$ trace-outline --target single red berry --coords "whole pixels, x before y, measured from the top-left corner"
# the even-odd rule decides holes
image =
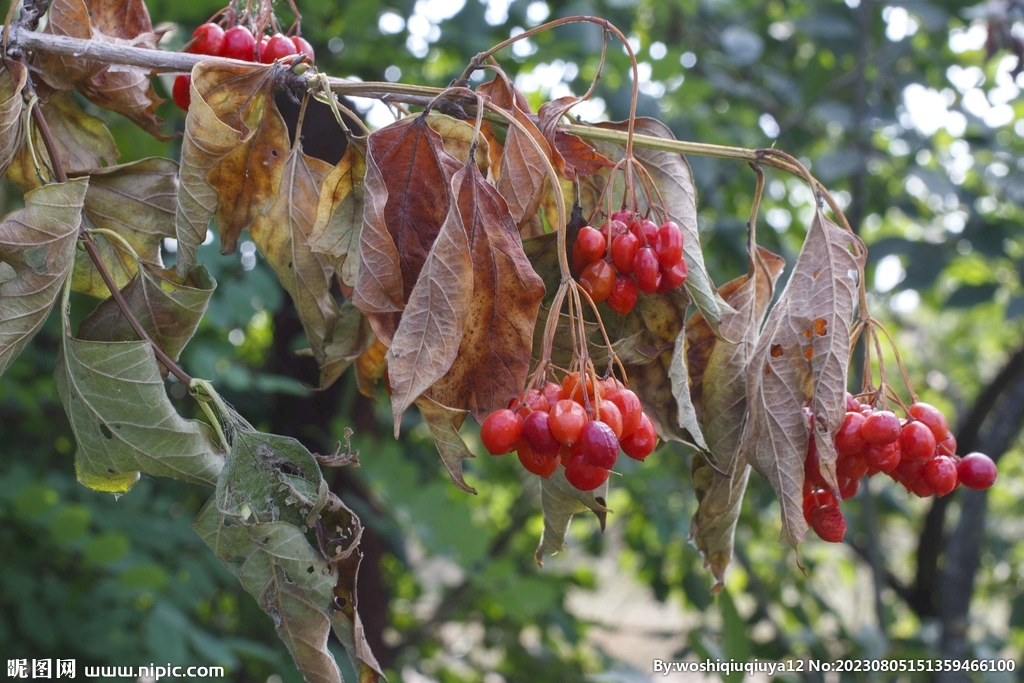
[[[265,46],[261,46],[261,62],[267,64],[271,63],[279,59],[282,59],[297,53],[296,47],[293,41],[288,37],[280,33],[277,33],[270,37]]]
[[[835,496],[831,491],[824,487],[813,487],[804,495],[802,507],[805,519],[810,525],[811,521],[811,515],[817,508],[825,506],[837,506],[838,502]]]
[[[515,447],[522,434],[523,420],[518,414],[508,409],[499,409],[488,415],[481,426],[480,436],[484,446],[493,455],[501,455],[509,452]]]
[[[838,506],[822,506],[812,512],[811,519],[811,526],[820,538],[828,542],[837,543],[842,541],[846,531],[846,522]]]
[[[608,470],[612,468],[617,460],[619,449],[619,441],[609,425],[599,421],[589,421],[584,425],[580,439],[580,445],[584,456],[590,464]]]
[[[311,64],[315,61],[315,53],[311,44],[300,36],[296,35],[291,37],[296,53],[304,54],[308,59]]]
[[[860,412],[855,412],[847,411],[844,422],[837,433],[835,439],[835,443],[836,449],[840,456],[856,454],[864,449],[866,442],[860,432],[862,426],[866,419]]]
[[[623,388],[605,395],[606,400],[616,405],[619,410],[622,420],[621,438],[630,437],[639,427],[643,416],[642,404],[637,396],[633,391]]]
[[[836,463],[836,472],[837,476],[854,480],[858,480],[866,474],[868,469],[868,464],[864,456],[860,451],[849,455],[840,455]]]
[[[657,230],[654,247],[659,259],[660,266],[664,269],[670,269],[679,262],[683,255],[683,235],[678,225],[671,221],[666,221]]]
[[[598,393],[603,399],[607,399],[609,395],[625,388],[625,386],[613,375],[608,375],[610,376],[598,380]]]
[[[628,226],[631,221],[632,221],[633,217],[631,212],[625,209],[620,210],[615,212],[610,216],[610,221],[618,221]]]
[[[912,491],[916,482],[922,477],[925,463],[922,461],[901,461],[897,465],[890,473],[893,479],[901,483],[906,487],[908,491]]]
[[[688,275],[688,268],[685,260],[680,259],[676,264],[668,268],[661,268],[662,280],[660,287],[669,290],[678,288],[684,284]]]
[[[607,260],[599,259],[584,267],[579,278],[579,283],[596,304],[607,300],[611,292],[615,279],[615,270]]]
[[[608,480],[611,470],[598,467],[587,461],[581,446],[573,448],[570,457],[564,461],[565,467],[565,477],[570,484],[579,490],[586,491],[594,490]]]
[[[978,452],[972,452],[963,457],[957,466],[957,472],[959,480],[963,485],[971,489],[982,490],[991,487],[996,480],[998,475],[997,466],[989,456]]]
[[[546,413],[550,410],[550,405],[546,397],[538,389],[532,389],[510,400],[507,407],[519,413],[524,419],[533,412],[540,411]]]
[[[936,452],[940,454],[952,456],[956,454],[957,444],[956,438],[950,433],[945,439],[937,443]]]
[[[631,458],[642,461],[655,449],[658,439],[656,431],[649,417],[643,413],[638,427],[634,433],[620,441],[621,449]]]
[[[610,427],[617,440],[622,436],[623,426],[623,417],[620,410],[616,404],[606,399],[599,400],[600,417],[594,418]],[[619,445],[616,444],[616,450]]]
[[[583,373],[581,382],[581,376],[579,372],[570,372],[565,375],[562,382],[562,396],[581,404],[583,403],[583,393],[585,390],[588,396],[593,397],[594,392],[592,376],[588,373]]]
[[[633,274],[639,289],[645,293],[650,294],[655,292],[660,284],[661,276],[658,265],[658,259],[656,253],[650,247],[644,246],[637,250],[633,263]]]
[[[951,457],[939,455],[927,461],[923,471],[924,478],[938,497],[946,495],[955,489],[958,483],[958,467]]]
[[[861,404],[853,397],[853,395],[848,392],[845,394],[846,408],[846,412],[859,412],[861,408]]]
[[[561,399],[550,409],[548,426],[553,436],[562,444],[574,444],[579,440],[583,427],[588,421],[586,413],[582,405],[570,399]]]
[[[901,458],[909,460],[920,460],[927,461],[936,455],[936,442],[933,432],[921,421],[912,421],[904,425],[901,431],[900,438]]]
[[[255,57],[255,61],[259,62],[262,61],[262,56],[266,51],[267,46],[271,36],[263,35],[259,40],[257,45]]]
[[[639,221],[633,221],[629,226],[630,231],[637,237],[641,245],[653,248],[656,244],[658,227],[654,222],[648,219],[643,219]]]
[[[192,35],[192,40],[188,50],[190,53],[211,56],[219,56],[222,48],[225,34],[224,30],[220,25],[211,22],[207,22],[196,28]]]
[[[578,276],[589,263],[583,255],[580,244],[578,241],[573,244],[571,251],[571,263],[573,273]]]
[[[860,488],[860,478],[854,478],[852,479],[839,479],[840,491],[840,496],[842,500],[846,500],[856,495]]]
[[[861,435],[868,444],[884,445],[895,442],[899,439],[901,431],[901,425],[898,417],[890,411],[876,411],[866,419],[861,428]]]
[[[898,441],[893,442],[885,445],[873,444],[868,444],[864,452],[866,461],[869,466],[886,473],[892,472],[901,462],[901,455]]]
[[[517,449],[517,455],[524,468],[530,472],[544,478],[549,478],[553,472],[557,469],[560,462],[560,456],[556,453],[553,457],[537,453],[533,450],[527,444],[521,443]]]
[[[179,75],[174,79],[172,90],[172,98],[176,105],[183,110],[188,111],[190,104],[190,85],[191,79],[190,75]]]
[[[536,453],[544,456],[553,457],[558,454],[561,445],[552,434],[549,427],[549,413],[536,411],[529,414],[523,421],[522,436],[532,450]]]
[[[255,61],[255,56],[256,40],[251,32],[247,27],[241,26],[236,26],[225,30],[220,56],[227,58],[237,59],[245,61]]]
[[[948,420],[938,408],[923,402],[916,402],[909,407],[908,411],[911,417],[924,423],[932,432],[937,443],[943,441],[949,434]]]
[[[821,473],[817,447],[812,433],[808,441],[808,445],[804,463],[805,485],[807,489],[809,481],[811,488],[825,485],[825,481]]]
[[[924,498],[935,495],[935,492],[924,475],[924,468],[922,468],[922,474],[911,484],[910,491],[919,497]]]
[[[630,313],[635,306],[638,299],[639,291],[635,281],[627,275],[618,274],[614,280],[611,291],[606,301],[607,305],[615,312],[624,315]]]
[[[575,245],[578,245],[581,256],[585,259],[586,263],[591,263],[603,257],[605,252],[607,244],[605,234],[588,225],[581,228],[577,234]]]
[[[628,232],[614,236],[612,241],[611,252],[613,262],[617,271],[621,274],[628,274],[632,273],[633,267],[633,260],[637,251],[640,246],[640,241],[633,233]]]
[[[560,384],[553,382],[547,382],[541,390],[542,395],[547,401],[549,405],[549,409],[554,406],[555,403],[565,397],[562,393],[562,389]]]

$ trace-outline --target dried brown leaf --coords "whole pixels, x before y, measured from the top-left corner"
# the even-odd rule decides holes
[[[181,152],[180,186],[176,215],[179,274],[194,266],[196,250],[205,238],[210,217],[215,217],[221,240],[222,253],[233,253],[239,234],[276,202],[290,147],[287,128],[274,103],[273,92],[275,65],[229,66],[212,62],[200,62],[192,72],[191,101]]]
[[[807,526],[802,514],[803,467],[810,434],[802,409],[809,400],[815,419],[815,434],[823,476],[834,485],[835,435],[844,420],[850,332],[856,310],[858,285],[866,255],[862,241],[840,228],[817,212],[784,292],[770,314],[751,355],[746,376],[749,415],[740,446],[751,465],[769,479],[779,497],[782,510],[782,536],[792,547],[803,541]]]
[[[385,360],[387,348],[379,339],[374,339],[373,343],[363,353],[359,355],[355,362],[357,382],[360,393],[369,398],[375,398],[375,388],[378,381],[385,376],[387,367]]]
[[[349,299],[339,306],[339,312],[330,341],[324,349],[324,359],[321,363],[319,384],[322,389],[331,386],[353,362],[363,357],[376,341],[368,321]],[[359,376],[359,384],[361,388],[364,380]],[[382,351],[381,358],[382,363],[384,354]]]
[[[0,66],[0,175],[5,174],[22,142],[22,112],[24,104],[22,96],[22,91],[27,81],[27,68],[20,62],[5,59]]]
[[[330,172],[322,185],[314,223],[309,241],[310,248],[315,252],[325,254],[332,258],[336,273],[344,285],[351,287],[355,285],[359,267],[359,240],[364,210],[364,180],[366,173],[365,153],[357,145],[349,144],[342,159]]]
[[[431,111],[426,116],[427,124],[442,137],[443,150],[464,164],[467,163],[471,149],[474,154],[474,162],[482,175],[487,176],[489,164],[488,140],[484,136],[475,134],[474,126],[458,119]]]

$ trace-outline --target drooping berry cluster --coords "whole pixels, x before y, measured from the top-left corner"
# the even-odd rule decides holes
[[[219,24],[208,22],[198,27],[192,34],[192,39],[186,47],[186,51],[193,54],[221,57],[268,64],[280,59],[301,53],[305,55],[311,63],[314,59],[314,51],[309,42],[297,35],[289,36],[279,33],[262,36],[258,44],[251,30],[244,26],[233,26],[225,31]],[[190,103],[190,75],[179,75],[174,82],[171,94],[176,105],[186,111]]]
[[[676,222],[668,221],[659,226],[649,219],[641,219],[625,209],[612,214],[611,218],[599,230],[588,225],[580,229],[572,248],[573,268],[579,274],[578,282],[596,303],[605,301],[612,310],[621,314],[628,314],[634,308],[640,291],[648,294],[665,292],[679,287],[685,282],[688,273],[683,254],[683,234]]]
[[[541,389],[531,389],[512,399],[508,408],[496,410],[488,415],[481,426],[481,441],[491,455],[502,455],[516,449],[519,460],[528,471],[547,478],[562,464],[566,478],[575,488],[584,491],[593,490],[606,481],[621,449],[629,457],[642,461],[653,451],[657,443],[657,437],[652,421],[643,411],[639,398],[614,377],[600,380],[595,384],[589,375],[572,372],[566,374],[561,384],[549,382]]]
[[[941,411],[927,403],[917,402],[909,406],[907,418],[901,419],[893,412],[861,403],[848,393],[846,418],[834,441],[838,453],[836,472],[840,498],[845,499],[855,495],[865,474],[872,476],[880,472],[887,474],[918,497],[945,496],[962,484],[971,489],[986,489],[994,483],[998,474],[995,463],[986,455],[975,452],[962,457],[956,455],[957,439],[949,432],[948,421]],[[839,509],[839,500],[828,488],[820,472],[816,445],[812,436],[809,442],[805,471],[803,511],[806,521],[824,541],[840,542],[845,534],[846,523]],[[814,416],[808,416],[812,426]]]

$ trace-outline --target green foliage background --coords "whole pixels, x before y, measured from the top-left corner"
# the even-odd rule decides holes
[[[207,317],[181,359],[191,375],[209,378],[257,428],[299,436],[312,450],[329,451],[349,426],[362,455],[360,471],[336,473],[333,486],[368,526],[360,608],[378,657],[396,681],[643,681],[655,676],[642,656],[757,659],[934,658],[950,651],[944,568],[964,559],[942,545],[954,532],[966,499],[959,491],[941,511],[882,481],[846,504],[850,542],[838,547],[811,540],[802,550],[808,578],[778,538],[778,506],[767,483],[754,476],[737,533],[738,556],[719,597],[709,596],[710,577],[686,539],[694,506],[686,449],[666,446],[641,465],[627,461],[612,486],[610,528],[602,535],[594,517],[573,522],[569,552],[537,569],[532,560],[541,525],[536,485],[512,459],[483,457],[467,464],[467,479],[480,493],[471,497],[450,486],[424,427],[408,416],[400,443],[390,438],[388,402],[362,399],[349,377],[328,394],[310,394],[302,385],[316,378],[311,362],[290,355],[302,345],[301,330],[268,265],[245,244],[235,257],[221,257],[212,243],[199,254],[219,283]],[[978,398],[1024,343],[1024,192],[1024,105],[1014,81],[1013,35],[1024,35],[1019,4],[1006,0],[970,7],[951,1],[711,0],[587,0],[507,3],[354,0],[300,3],[304,34],[316,47],[319,67],[332,75],[446,85],[475,53],[546,18],[585,13],[609,19],[635,39],[642,66],[640,113],[664,119],[681,139],[748,147],[775,146],[802,158],[838,195],[871,250],[867,273],[874,310],[895,334],[918,392],[969,428]],[[145,480],[120,500],[87,490],[74,481],[72,437],[51,380],[60,322],[54,317],[0,381],[0,642],[7,657],[76,657],[80,666],[141,664],[226,665],[234,681],[296,681],[297,675],[270,622],[188,527],[209,491],[166,480]],[[1002,426],[1011,436],[981,525],[968,531],[983,537],[964,643],[967,657],[1013,659],[1019,671],[984,680],[1022,680],[1024,644],[1024,464],[1017,423]],[[698,186],[706,258],[718,284],[746,269],[743,240],[755,182],[752,171],[732,162],[690,158]],[[585,89],[596,69],[601,44],[596,28],[572,26],[545,33],[500,59],[535,101]],[[762,244],[794,260],[814,199],[794,179],[771,174],[759,233]],[[153,0],[152,19],[180,24],[165,42],[173,49],[220,7],[215,0],[184,3]],[[629,105],[628,60],[614,47],[597,90],[608,118],[624,119]],[[176,156],[179,142],[159,143],[127,122],[89,107],[107,119],[125,161],[152,155]],[[915,128],[905,93],[935,92],[930,108],[958,113],[935,131]],[[20,206],[19,192],[5,180],[1,197],[5,212]],[[992,417],[974,426],[983,443],[1005,401],[997,396]],[[166,104],[160,114],[180,131],[182,112]],[[177,384],[170,391],[186,415],[195,410]],[[72,307],[80,320],[96,302],[80,296]]]

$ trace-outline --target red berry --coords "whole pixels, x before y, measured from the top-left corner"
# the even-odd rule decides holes
[[[908,412],[913,418],[922,422],[931,430],[937,443],[943,441],[949,433],[948,421],[941,411],[937,408],[929,404],[922,402],[916,402],[909,407]]]
[[[840,456],[856,454],[864,449],[866,442],[860,432],[862,426],[866,419],[860,412],[851,412],[847,411],[844,422],[837,433],[835,439],[835,446]]]
[[[620,441],[621,449],[631,458],[642,461],[655,449],[657,442],[657,433],[649,417],[643,413],[638,427],[634,433]]]
[[[805,482],[804,488],[824,486],[826,482],[821,474],[817,447],[813,435],[808,439],[808,446],[804,464]]]
[[[860,478],[852,478],[850,479],[840,480],[840,496],[842,500],[846,500],[856,495],[860,487]]]
[[[603,259],[598,259],[584,267],[579,278],[579,283],[596,304],[607,300],[611,292],[615,279],[615,270],[609,262]]]
[[[846,531],[846,522],[838,506],[822,506],[813,511],[811,515],[811,526],[820,538],[828,542],[837,543],[842,541]]]
[[[998,474],[996,465],[990,457],[978,452],[972,452],[962,458],[957,466],[957,472],[960,483],[969,488],[979,490],[987,489],[996,481]]]
[[[814,487],[804,495],[802,507],[805,519],[810,525],[812,512],[820,507],[827,506],[837,506],[838,502],[835,496],[831,491],[824,487]]]
[[[627,274],[632,273],[633,267],[633,260],[637,251],[640,246],[640,241],[633,233],[628,232],[615,236],[612,241],[611,253],[613,262],[617,271],[622,274]]]
[[[910,490],[919,497],[924,498],[935,495],[935,492],[928,482],[924,474],[924,469],[922,468],[922,475],[912,483]]]
[[[626,209],[622,209],[615,212],[610,216],[610,221],[618,221],[628,226],[632,220],[632,213]]]
[[[877,411],[867,418],[861,428],[861,434],[867,443],[883,445],[895,442],[899,439],[901,431],[901,425],[898,417],[890,411]]]
[[[190,85],[191,79],[190,75],[180,75],[175,78],[172,89],[172,98],[176,105],[183,110],[188,111],[190,104]]]
[[[297,50],[291,39],[281,33],[277,33],[270,37],[265,46],[261,46],[261,62],[267,64],[272,63],[277,60],[296,54]]]
[[[541,392],[536,389],[532,389],[527,392],[510,400],[507,407],[519,413],[524,419],[533,412],[540,411],[546,413],[550,410],[550,405],[547,399]]]
[[[296,53],[304,54],[308,59],[311,64],[315,61],[315,55],[314,50],[310,43],[300,36],[296,35],[291,37]]]
[[[936,452],[936,442],[932,431],[921,421],[912,421],[903,426],[900,437],[901,458],[909,460],[921,460],[926,461],[932,458]]]
[[[574,401],[581,404],[583,403],[583,393],[585,389],[588,396],[592,397],[594,393],[592,376],[588,373],[583,373],[583,381],[580,380],[580,373],[576,372],[572,372],[566,374],[563,380],[561,389],[563,397]]]
[[[542,395],[547,401],[549,405],[549,409],[554,406],[555,403],[563,398],[561,385],[554,382],[547,382],[541,390]]]
[[[950,433],[945,439],[937,443],[936,449],[937,453],[952,456],[956,454],[957,446],[956,438]]]
[[[671,268],[679,262],[683,254],[683,235],[678,225],[671,221],[667,221],[657,229],[654,246],[661,268],[666,269]]]
[[[610,470],[601,468],[593,465],[585,458],[582,448],[578,446],[572,449],[571,455],[565,463],[565,476],[569,483],[579,490],[586,491],[594,490],[606,481],[610,474]]]
[[[665,288],[666,291],[680,287],[685,283],[688,275],[688,268],[685,260],[680,259],[675,265],[668,268],[663,267],[660,271],[662,275],[662,282],[659,288]]]
[[[603,257],[605,252],[607,244],[605,234],[588,225],[580,229],[577,235],[574,248],[578,248],[581,256],[588,264],[593,262]]]
[[[629,437],[639,428],[643,415],[642,405],[640,400],[634,392],[628,389],[621,389],[605,395],[605,399],[618,407],[621,416],[622,424],[621,438]]]
[[[637,250],[633,263],[633,274],[639,289],[645,293],[650,294],[655,292],[660,284],[661,276],[658,265],[658,258],[654,250],[649,247],[645,246]]]
[[[196,28],[192,35],[192,40],[188,50],[190,53],[203,55],[216,56],[220,55],[224,40],[225,32],[221,26],[215,23],[207,22]]]
[[[589,463],[597,467],[609,470],[613,467],[617,459],[619,450],[619,442],[610,426],[600,421],[589,421],[584,425],[580,439],[580,445],[584,456]]]
[[[637,301],[639,291],[635,281],[629,276],[620,274],[616,276],[610,293],[606,301],[609,307],[618,314],[625,315],[632,311]]]
[[[225,31],[220,56],[227,58],[237,59],[250,62],[255,61],[255,55],[256,41],[253,35],[249,29],[243,26],[236,26]]]
[[[533,450],[526,444],[520,444],[517,450],[517,455],[523,467],[532,473],[542,477],[547,478],[557,469],[560,462],[560,458],[558,454],[552,457],[538,453]]]
[[[936,495],[943,496],[954,490],[958,483],[958,469],[952,458],[944,455],[939,455],[926,462],[923,472],[925,480]]]
[[[848,391],[845,396],[846,404],[846,412],[859,412],[861,409],[861,404]]]
[[[922,477],[925,463],[921,461],[901,461],[891,472],[892,478],[901,483],[906,487],[908,491],[912,491],[915,484]]]
[[[617,440],[622,436],[623,426],[623,418],[621,412],[616,404],[605,399],[599,402],[600,417],[596,419],[610,427]],[[616,443],[616,451],[618,447]]]
[[[582,405],[570,399],[561,399],[550,409],[548,426],[552,434],[559,443],[572,445],[578,441],[584,426],[589,421]]]
[[[630,231],[637,237],[641,245],[646,246],[654,247],[656,243],[658,227],[654,222],[648,219],[644,219],[638,222],[634,220],[629,226]]]
[[[534,411],[524,418],[522,430],[522,436],[532,450],[537,454],[550,457],[557,455],[561,445],[552,434],[549,427],[549,412]]]
[[[523,421],[522,417],[509,409],[499,409],[488,415],[481,426],[480,436],[484,446],[493,455],[502,455],[512,450],[520,439],[522,433]]]
[[[840,455],[836,463],[836,472],[837,476],[849,479],[858,480],[866,474],[868,469],[868,464],[863,454],[859,452],[848,455]]]
[[[869,444],[865,449],[865,460],[869,466],[886,473],[892,472],[901,462],[901,455],[898,441],[884,445],[874,444]]]

